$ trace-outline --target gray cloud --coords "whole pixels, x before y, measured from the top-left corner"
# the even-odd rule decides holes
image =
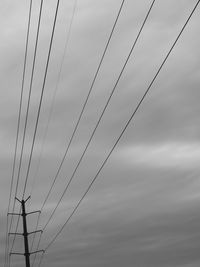
[[[198,208],[199,204],[199,118],[199,22],[197,10],[155,84],[92,189],[76,214],[47,254],[44,266],[134,266],[174,266],[194,267],[199,266]],[[33,179],[36,175],[35,185],[29,209],[39,209],[56,171],[88,91],[120,4],[120,0],[100,1],[78,1],[69,44],[60,79],[52,116],[44,145],[39,172],[36,171],[44,134],[53,94],[57,82],[60,63],[63,53],[66,31],[68,29],[74,1],[61,2],[59,16],[49,69],[28,186],[27,195],[31,190]],[[176,2],[172,1],[157,1],[148,22],[125,71],[96,134],[76,175],[54,218],[44,234],[41,249],[48,243],[73,209],[112,146],[148,85],[196,1],[183,0]],[[0,209],[2,214],[0,239],[1,247],[5,246],[6,205],[7,205],[17,121],[23,62],[28,4],[4,1],[0,2],[0,30],[2,38],[0,49],[1,64],[0,69],[1,85],[0,112],[0,158],[1,180]],[[41,226],[45,223],[71,174],[95,125],[107,98],[115,82],[151,1],[138,1],[126,1],[115,32],[78,130],[58,180],[41,217]],[[46,1],[44,9],[30,112],[22,172],[19,187],[20,195],[24,184],[24,180],[44,71],[55,1]],[[25,87],[25,100],[27,98],[30,76],[39,3],[34,3]],[[29,231],[35,228],[36,216],[29,218]],[[23,259],[15,257],[12,262],[13,266],[22,266]],[[23,249],[21,239],[15,243],[15,249]],[[24,122],[26,102],[23,106],[22,122]],[[3,264],[3,250],[0,255]]]

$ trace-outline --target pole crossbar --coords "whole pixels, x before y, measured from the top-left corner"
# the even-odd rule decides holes
[[[43,233],[43,230],[38,230],[30,232],[29,231],[28,235],[40,232]]]
[[[39,211],[35,211],[27,213],[26,214],[28,215],[36,213],[41,213],[41,210],[37,210]]]
[[[37,251],[29,253],[30,255],[38,253],[45,253],[45,250],[37,250]]]
[[[10,254],[9,252],[10,256],[13,255],[24,255],[24,253],[11,252]]]
[[[7,216],[12,215],[22,216],[20,215],[22,214],[17,213],[7,213]]]
[[[41,233],[43,233],[43,230],[37,230],[35,231],[30,232],[28,233],[27,231],[28,236],[29,235],[40,232]],[[25,234],[23,233],[17,233],[11,232],[7,234],[10,235],[19,235],[23,236]]]
[[[8,235],[23,235],[23,233],[14,233],[10,232],[12,233],[8,233]]]

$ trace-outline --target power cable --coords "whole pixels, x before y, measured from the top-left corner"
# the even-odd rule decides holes
[[[64,228],[76,211],[83,200],[86,196],[92,186],[103,168],[114,150],[132,120],[133,119],[144,100],[147,95],[163,67],[179,39],[192,16],[200,2],[200,0],[198,0],[192,11],[189,16],[178,35],[170,49],[164,59],[157,71],[155,75],[144,93],[141,99],[134,110],[129,119],[126,123],[121,133],[115,142],[114,145],[103,162],[97,173],[93,179],[89,186],[79,201],[70,215],[59,231],[57,233],[50,243],[49,243],[46,248],[45,250],[46,252],[49,248],[55,241]]]
[[[34,53],[33,63],[32,68],[30,84],[29,91],[28,103],[27,107],[26,116],[26,122],[24,130],[24,134],[23,138],[25,139],[26,129],[27,125],[28,117],[30,106],[30,102],[32,91],[33,81],[35,69],[35,65],[37,52],[38,42],[40,30],[41,19],[42,13],[43,4],[43,0],[41,0],[40,5],[39,15],[37,29],[36,39]],[[24,188],[23,194],[23,198],[24,198],[25,190]],[[25,186],[23,187],[26,187],[27,179],[26,177]],[[23,151],[22,152],[23,154]]]
[[[143,29],[146,23],[148,17],[150,13],[155,2],[155,0],[153,0],[149,9],[147,13],[140,29],[132,46],[127,58],[126,59],[121,71],[113,88],[105,105],[102,112],[94,129],[84,150],[74,170],[72,175],[67,184],[58,202],[50,216],[48,220],[43,228],[44,231],[51,220],[55,212],[62,200],[71,183],[78,168],[89,146],[97,129],[106,110],[114,93],[117,86],[119,82],[127,64],[135,47]]]
[[[60,0],[57,1],[57,2],[55,14],[53,25],[49,48],[47,60],[46,64],[44,77],[41,94],[40,99],[39,106],[37,114],[36,122],[35,127],[33,139],[31,149],[28,165],[25,182],[23,191],[23,195],[22,197],[23,199],[25,194],[28,178],[28,177],[30,169],[32,157],[35,141],[36,135],[39,119],[42,103],[43,96],[45,87],[47,74],[49,63],[51,51],[53,40],[57,18],[58,11]],[[42,7],[43,0],[42,0],[40,8],[40,18],[41,16],[41,11],[42,11],[41,7]],[[37,37],[38,39],[39,33],[39,32],[38,32]],[[35,53],[34,62],[35,62],[35,59],[36,55]],[[32,81],[33,79],[33,75],[31,80]],[[16,231],[17,233],[17,229],[16,227]],[[34,72],[33,70],[32,75]],[[39,23],[38,26],[40,23],[39,21]],[[35,63],[34,64],[35,67]],[[36,50],[35,51],[36,53]],[[31,83],[32,85],[32,82]],[[17,226],[18,228],[18,225]],[[13,244],[14,246],[14,243]]]
[[[19,132],[21,119],[22,105],[23,96],[24,90],[24,85],[26,70],[27,59],[28,47],[29,38],[30,28],[31,17],[32,9],[32,0],[30,0],[29,13],[27,30],[26,41],[25,50],[24,61],[22,79],[22,83],[21,90],[19,107],[17,125],[17,131],[15,145],[14,153],[14,157],[12,169],[12,175],[10,188],[9,199],[8,207],[7,212],[8,213],[10,209],[12,193],[13,186],[14,180],[15,167],[16,165],[17,152],[19,137]],[[6,266],[7,262],[7,255],[6,257],[9,248],[8,231],[8,217],[7,215],[6,230],[6,242],[5,253],[4,266]],[[12,212],[14,212],[15,206],[15,198],[17,193],[18,185],[19,181],[17,180],[16,188],[15,193],[14,202]],[[11,216],[11,220],[9,228],[9,232],[11,228],[13,220],[13,216]]]
[[[77,4],[77,0],[74,1],[74,2],[71,19],[70,18],[70,23],[68,31],[67,30],[65,45],[59,70],[58,75],[58,76],[55,88],[53,95],[52,102],[50,109],[50,110],[47,123],[46,125],[45,132],[43,137],[42,146],[40,152],[39,159],[35,174],[33,181],[32,187],[30,195],[32,195],[33,190],[36,179],[39,169],[43,152],[45,140],[46,139],[49,126],[53,111],[53,110],[55,103],[55,99],[57,91],[58,91],[59,83],[64,62],[65,57],[67,50],[70,38],[71,31],[74,18]],[[38,228],[40,217],[41,214],[39,212],[39,214],[36,225],[35,230],[35,232]],[[36,232],[33,236],[33,237],[30,250],[32,251],[33,245],[35,240]],[[33,265],[36,257],[36,255],[35,253],[33,263]]]
[[[114,23],[112,29],[105,47],[99,64],[98,66],[92,82],[90,88],[83,106],[81,112],[79,116],[73,132],[71,137],[64,155],[60,164],[58,170],[51,186],[49,190],[41,208],[42,211],[44,207],[52,190],[55,183],[58,177],[60,171],[65,159],[72,142],[73,139],[76,132],[81,119],[86,106],[88,101],[95,82],[99,72],[108,48],[110,42],[116,26],[118,20],[124,4],[125,0],[123,0],[121,3],[119,10]],[[38,228],[39,223],[39,219],[38,219],[36,227]],[[40,239],[37,246],[37,250],[38,248],[40,243]],[[35,256],[34,260],[35,262],[35,258],[36,258]]]
[[[38,267],[40,267],[42,263],[44,256],[44,252],[43,252],[41,257],[39,263]]]
[[[47,61],[45,69],[45,73],[43,82],[41,94],[40,99],[39,106],[37,114],[36,122],[35,127],[33,139],[31,149],[28,165],[25,182],[24,186],[22,199],[23,199],[25,194],[30,168],[32,157],[35,141],[36,135],[39,119],[42,103],[42,102],[44,91],[45,86],[46,82],[47,72],[49,64],[50,57],[52,45],[55,29],[56,21],[57,19],[58,9],[60,1],[61,0],[58,0],[57,3],[55,15],[54,19],[52,32],[50,42],[48,54]],[[41,15],[41,8],[40,10],[40,17]],[[39,34],[38,32],[37,39]],[[33,70],[32,74],[34,72]],[[41,5],[42,7],[42,2]],[[34,59],[35,61],[35,58]]]
[[[13,250],[13,249],[16,238],[17,235],[16,235],[19,225],[20,215],[17,217],[17,222],[15,230],[15,234],[13,239],[10,251],[10,254]],[[20,207],[19,214],[22,214],[21,213],[21,209]],[[10,260],[9,262],[9,267],[10,267]]]
[[[57,2],[55,14],[53,25],[52,33],[51,36],[49,48],[47,60],[46,64],[44,78],[41,93],[39,104],[36,121],[34,133],[33,138],[30,155],[28,163],[28,165],[25,182],[23,192],[23,197],[24,197],[27,185],[28,178],[30,170],[31,163],[33,152],[36,136],[39,120],[42,103],[44,92],[46,81],[48,69],[50,57],[52,46],[54,36],[56,21],[57,21],[57,17],[60,0],[57,1]]]
[[[70,147],[76,132],[83,114],[88,101],[98,75],[100,69],[104,58],[105,56],[110,42],[114,31],[118,20],[122,9],[124,4],[125,0],[123,0],[121,3],[118,13],[113,26],[107,42],[101,58],[100,62],[98,66],[92,82],[88,93],[79,116],[72,134],[68,144],[65,152],[58,169],[52,183],[50,188],[44,201],[42,206],[41,210],[43,209],[49,197],[52,190],[57,179],[63,164]]]
[[[65,159],[71,144],[77,129],[84,111],[88,101],[95,82],[102,64],[110,42],[116,26],[118,20],[122,9],[124,4],[125,0],[123,0],[121,3],[118,13],[113,26],[107,42],[102,55],[100,62],[98,66],[94,77],[91,85],[87,96],[83,106],[77,122],[71,137],[64,155],[60,164],[57,172],[49,191],[48,192],[46,197],[41,208],[41,210],[43,209],[47,201],[50,194],[57,179],[60,171]],[[37,229],[39,224],[39,219],[38,217],[37,226],[36,225]],[[40,242],[41,238],[38,243],[37,248],[38,249]],[[35,262],[35,258],[36,258],[35,256],[34,260]]]
[[[67,37],[65,43],[64,51],[62,57],[57,79],[55,89],[53,94],[52,101],[50,109],[46,126],[41,148],[38,162],[35,174],[33,180],[33,182],[30,195],[32,195],[34,189],[35,183],[36,178],[38,174],[40,165],[41,165],[41,161],[44,148],[44,144],[46,139],[49,127],[50,122],[55,104],[55,100],[56,96],[59,86],[59,82],[61,77],[61,73],[63,68],[64,61],[66,54],[70,38],[72,26],[75,14],[77,4],[77,0],[75,0],[74,3],[72,14],[68,31],[67,32]]]
[[[30,84],[29,91],[27,107],[26,112],[25,123],[23,135],[23,139],[22,143],[20,160],[18,172],[18,178],[17,178],[19,181],[21,167],[22,161],[23,152],[24,148],[25,139],[27,126],[28,121],[28,117],[30,105],[31,95],[32,91],[33,79],[34,75],[36,58],[37,52],[38,42],[40,29],[42,10],[43,4],[43,0],[41,0],[39,14],[37,29],[35,45],[34,51],[34,55],[32,68]],[[19,222],[19,216],[18,219],[15,232],[16,233],[18,228]],[[15,239],[15,237],[14,237],[11,250],[12,251],[14,245]],[[23,196],[22,198],[24,198],[24,193]]]
[[[39,237],[37,246],[36,250],[38,250],[39,245],[41,241],[42,236],[42,232],[41,232]],[[33,259],[31,267],[33,267],[36,259],[37,254],[35,254],[34,259]],[[37,222],[37,226],[39,221],[39,219]]]

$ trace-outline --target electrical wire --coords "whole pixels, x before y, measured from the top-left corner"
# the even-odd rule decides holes
[[[64,155],[60,164],[58,170],[51,186],[41,208],[41,210],[43,209],[47,201],[50,194],[57,179],[60,171],[65,159],[71,144],[77,129],[84,111],[88,101],[95,82],[99,72],[108,48],[110,42],[116,26],[118,20],[124,4],[125,0],[123,0],[121,3],[119,10],[117,15],[113,26],[107,42],[102,55],[100,62],[98,66],[92,82],[87,96],[83,106],[80,114],[73,132],[71,137]],[[37,246],[37,250],[38,248],[40,243],[40,239]],[[38,228],[39,221],[38,219],[37,224],[36,228],[37,226]],[[36,258],[35,256],[34,260],[35,262],[35,258]]]
[[[29,91],[28,103],[27,107],[26,116],[26,123],[25,125],[27,126],[28,117],[30,106],[30,102],[32,91],[33,81],[35,69],[35,65],[37,52],[39,36],[40,30],[41,20],[43,5],[43,0],[41,0],[40,5],[39,15],[37,29],[36,40],[35,42],[34,55],[32,68],[31,77]],[[25,126],[24,133],[24,138],[25,140],[26,128]],[[23,199],[24,197],[24,191],[23,193]],[[26,186],[26,182],[27,182],[26,180],[25,184]],[[24,190],[25,192],[25,189]]]
[[[40,259],[38,267],[40,267],[42,263],[44,256],[44,251]]]
[[[89,191],[92,186],[96,180],[98,176],[108,160],[115,148],[119,142],[130,123],[135,116],[140,107],[150,90],[155,81],[166,62],[183,32],[184,30],[191,18],[200,2],[200,0],[198,0],[196,4],[191,12],[189,16],[178,35],[168,52],[157,71],[150,83],[139,102],[128,120],[125,125],[125,126],[117,139],[114,144],[114,145],[103,162],[97,173],[93,179],[89,186],[79,201],[70,215],[61,228],[57,233],[50,243],[47,246],[45,250],[46,251],[50,248],[64,228],[69,221],[72,217]]]
[[[38,229],[40,217],[41,213],[39,213],[36,224],[35,231],[39,230]],[[36,233],[34,233],[31,245],[30,251],[32,251],[34,242],[35,240]],[[36,256],[36,255],[35,254],[35,256]]]
[[[22,161],[23,152],[24,148],[25,139],[27,126],[28,120],[28,116],[29,112],[30,104],[32,89],[34,73],[35,69],[35,65],[37,52],[38,42],[40,29],[41,19],[43,3],[43,0],[41,0],[39,14],[37,30],[35,45],[34,51],[34,55],[32,68],[30,84],[29,91],[27,107],[26,112],[25,123],[23,135],[23,138],[21,152],[20,160],[18,172],[18,178],[17,178],[19,181],[21,167]],[[19,217],[18,219],[15,232],[16,233],[18,228],[19,222]],[[11,250],[12,251],[14,245],[15,239],[15,237],[14,237]],[[24,193],[23,196],[22,198],[24,198]]]
[[[62,57],[57,79],[55,89],[53,94],[52,101],[50,109],[46,126],[41,148],[38,162],[35,174],[33,180],[33,182],[30,195],[32,195],[34,189],[36,178],[38,174],[41,163],[43,151],[44,151],[44,145],[47,135],[49,127],[49,126],[53,112],[53,111],[55,104],[55,100],[57,92],[59,87],[59,83],[61,76],[62,71],[65,57],[66,57],[66,54],[70,38],[72,27],[73,22],[75,14],[77,4],[77,0],[75,0],[74,3],[72,14],[68,31],[67,31],[65,44],[64,51]]]
[[[88,93],[85,101],[82,108],[79,116],[72,134],[68,144],[65,152],[58,169],[52,183],[45,199],[41,208],[42,211],[48,199],[53,188],[58,177],[63,164],[72,142],[78,127],[83,114],[88,101],[93,88],[99,72],[105,56],[109,45],[113,34],[118,20],[122,9],[124,4],[125,0],[123,0],[121,3],[118,13],[113,26],[107,42],[102,55],[100,61],[93,79]]]
[[[32,195],[34,188],[35,183],[38,173],[41,162],[42,154],[43,154],[44,144],[46,139],[49,126],[53,111],[53,110],[55,103],[55,99],[57,91],[58,91],[59,83],[64,62],[70,38],[72,26],[74,18],[77,5],[77,0],[74,1],[74,2],[71,19],[70,18],[70,23],[66,36],[66,38],[64,50],[58,74],[58,76],[54,92],[53,94],[52,103],[51,105],[49,114],[48,119],[46,126],[45,131],[43,138],[42,145],[40,152],[39,159],[35,174],[33,180],[32,188],[31,191],[30,195]],[[35,240],[36,232],[33,236],[33,237],[30,250],[32,251],[33,245]],[[41,214],[39,214],[36,225],[35,230],[35,232],[38,228],[40,217]],[[36,254],[35,254],[33,263],[33,265],[36,257]]]
[[[43,228],[43,232],[44,231],[51,220],[56,211],[64,196],[68,189],[81,162],[90,144],[99,125],[108,106],[117,86],[126,67],[129,60],[136,45],[144,27],[151,11],[155,2],[155,0],[153,0],[147,13],[142,24],[129,53],[126,59],[121,71],[113,88],[104,107],[100,116],[95,127],[83,152],[73,172],[73,173],[68,182],[58,202],[50,216],[45,225]]]
[[[31,267],[33,267],[36,259],[37,253],[36,255],[35,253],[34,258],[32,262]],[[42,236],[42,232],[41,231],[40,236],[38,240],[38,243],[42,242],[41,241]],[[38,248],[38,246],[36,249],[37,252]]]
[[[8,206],[7,213],[9,213],[11,202],[12,192],[14,180],[15,168],[16,164],[17,152],[19,137],[19,132],[21,119],[22,105],[23,96],[24,90],[24,85],[26,70],[27,59],[28,47],[29,39],[30,27],[32,8],[32,0],[30,0],[29,12],[28,19],[27,32],[26,36],[26,40],[25,51],[23,68],[22,81],[20,97],[19,110],[18,114],[17,129],[16,139],[15,144],[14,157],[12,169],[12,175],[10,189],[9,197],[9,201]],[[8,260],[6,255],[7,255],[9,249],[8,230],[8,216],[7,214],[6,231],[6,244],[5,253],[4,266],[6,266]],[[14,212],[15,206],[15,198],[17,193],[19,180],[18,182],[18,179],[17,181],[14,200],[12,212]],[[13,214],[11,217],[10,227],[9,225],[9,231],[11,230],[13,219]]]
[[[12,243],[10,251],[10,253],[12,253],[14,245],[16,238],[17,234],[16,236],[17,230],[19,226],[20,215],[19,215],[17,219],[17,225],[16,223],[15,233]],[[22,214],[21,213],[21,208],[20,206],[19,214]],[[10,267],[10,260],[9,262],[9,267]]]
[[[31,244],[30,251],[32,252],[34,242],[36,234],[37,229],[38,231],[38,226],[40,218],[41,212],[39,212],[39,213],[36,224],[35,231],[34,229],[35,232],[33,236],[32,243]],[[41,234],[41,233],[40,232],[40,234]]]
[[[116,26],[118,20],[124,4],[125,0],[123,0],[121,3],[119,10],[114,23],[112,29],[105,47],[95,74],[92,82],[88,93],[85,101],[82,108],[81,112],[79,116],[73,132],[71,137],[64,155],[60,164],[58,170],[51,186],[49,190],[41,208],[41,212],[44,207],[52,190],[55,183],[58,177],[60,171],[65,159],[71,144],[73,139],[76,132],[81,119],[86,106],[89,99],[89,97],[94,86],[94,84],[96,80],[105,56],[110,42]],[[37,250],[38,248],[40,243],[40,239],[37,246]],[[38,228],[39,221],[38,219],[37,224],[36,228],[37,226]],[[34,259],[35,261],[35,258]]]
[[[60,0],[57,1],[57,2],[53,26],[50,42],[47,60],[46,64],[44,78],[41,93],[39,105],[37,115],[34,133],[31,149],[28,165],[25,182],[24,186],[22,199],[23,199],[25,194],[28,178],[29,173],[31,164],[32,157],[35,141],[36,135],[39,119],[42,103],[43,96],[45,87],[47,74],[49,63],[51,51],[53,40],[57,18],[58,11]],[[34,67],[33,67],[32,71],[31,83],[30,88],[32,88],[33,75],[34,71]],[[38,17],[42,18],[41,17],[42,6],[43,0],[41,1],[40,12],[40,16]],[[35,49],[34,64],[32,65],[35,66],[36,51]],[[36,40],[38,40],[39,32],[38,32]],[[18,225],[17,223],[16,232],[17,232]],[[40,19],[38,24],[39,26],[40,24]],[[13,244],[14,246],[14,241]]]
[[[50,42],[48,54],[45,70],[44,78],[43,82],[42,87],[39,104],[36,121],[33,138],[30,155],[29,157],[28,166],[26,174],[26,177],[23,192],[23,197],[24,197],[27,185],[30,169],[32,158],[35,142],[36,136],[39,120],[42,103],[44,92],[46,81],[48,69],[50,58],[50,57],[52,46],[54,35],[57,18],[58,11],[60,0],[57,1],[57,2],[55,14],[54,19],[52,32]]]
[[[45,73],[43,83],[42,88],[39,105],[35,127],[33,139],[32,143],[30,156],[29,159],[28,165],[25,182],[24,186],[22,199],[23,199],[25,194],[28,178],[29,173],[31,164],[32,157],[35,141],[36,135],[39,119],[42,103],[43,96],[45,87],[47,74],[49,63],[51,51],[53,40],[55,29],[56,22],[57,18],[58,11],[60,0],[58,0],[57,3],[55,15],[54,19],[52,32],[51,37],[48,54],[47,61],[45,69]],[[40,9],[40,18],[41,16],[41,7]],[[38,32],[37,39],[39,35],[39,33]],[[34,63],[35,61],[35,56],[34,58]],[[32,75],[34,72],[33,70]],[[41,5],[42,7],[42,2]],[[16,231],[17,233],[17,228]],[[35,64],[34,65],[35,67]],[[32,82],[32,79],[31,80]]]

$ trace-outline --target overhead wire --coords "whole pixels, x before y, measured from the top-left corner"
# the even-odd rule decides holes
[[[40,152],[39,159],[35,174],[33,181],[31,192],[30,194],[32,195],[34,188],[34,186],[39,169],[43,152],[45,139],[46,139],[49,126],[53,111],[53,110],[55,103],[55,98],[58,90],[60,78],[61,78],[61,74],[68,46],[70,38],[72,27],[73,22],[75,14],[77,4],[77,0],[75,0],[74,3],[73,7],[72,14],[70,21],[69,27],[67,31],[65,44],[64,51],[62,57],[57,79],[55,89],[53,95],[52,101],[48,118],[46,126],[45,131],[43,138],[42,145]],[[35,231],[38,229],[39,222],[41,213],[39,213],[36,224]],[[35,238],[36,234],[34,234],[33,237],[31,245],[30,251],[32,251]],[[34,259],[35,261],[36,255],[36,254],[35,254]]]
[[[31,164],[33,153],[35,142],[36,136],[39,120],[41,109],[44,92],[46,81],[48,69],[50,58],[52,47],[54,36],[56,23],[57,21],[58,12],[60,1],[61,0],[57,0],[56,8],[54,18],[52,31],[50,41],[48,53],[47,59],[44,76],[42,87],[39,104],[37,114],[35,126],[33,138],[31,148],[28,164],[25,181],[23,192],[23,199],[25,194],[25,193],[27,185]]]
[[[70,18],[70,23],[69,27],[67,31],[65,44],[64,51],[62,56],[61,63],[59,69],[58,76],[53,94],[52,101],[50,108],[50,110],[48,116],[47,124],[46,125],[44,134],[41,147],[39,158],[35,174],[34,175],[33,182],[30,195],[32,195],[34,189],[35,183],[39,170],[41,164],[42,156],[44,149],[44,145],[47,135],[49,128],[50,123],[53,112],[53,111],[55,104],[55,100],[57,92],[59,87],[59,83],[61,76],[62,71],[65,57],[66,57],[66,54],[70,38],[71,34],[72,26],[75,14],[77,4],[77,0],[74,1],[74,2],[71,19]]]
[[[20,215],[17,217],[17,222],[15,230],[15,234],[13,239],[10,251],[10,253],[12,253],[14,246],[14,245],[16,238],[17,235],[16,235],[19,225]],[[21,213],[21,208],[20,206],[19,214],[22,214]],[[10,267],[10,260],[9,262],[9,267]]]
[[[41,257],[40,258],[40,259],[38,267],[40,267],[42,263],[44,256],[44,252],[43,252]]]
[[[54,178],[50,188],[44,201],[42,205],[41,210],[42,211],[47,201],[60,172],[61,168],[63,164],[72,142],[78,127],[83,114],[88,101],[93,88],[99,72],[105,56],[112,37],[115,29],[124,4],[125,2],[125,0],[123,0],[120,5],[117,15],[110,33],[109,37],[107,41],[102,55],[96,71],[89,90],[86,98],[82,108],[79,116],[72,134],[63,157],[56,174]],[[38,217],[37,224],[36,228],[37,227],[38,228],[40,217]],[[40,237],[38,244],[37,245],[37,249],[38,249],[41,239]],[[35,255],[34,262],[36,257]],[[33,267],[34,263],[32,266]]]
[[[51,51],[53,40],[57,18],[58,11],[60,0],[57,1],[57,2],[55,14],[53,23],[53,27],[51,36],[49,48],[46,65],[45,70],[44,78],[43,82],[42,87],[39,104],[36,121],[33,138],[30,154],[28,164],[24,186],[23,192],[22,199],[24,198],[27,184],[29,174],[31,163],[33,152],[36,136],[39,119],[42,103],[44,92],[46,82],[47,74],[49,63]],[[17,232],[17,227],[16,230]],[[41,9],[40,10],[41,12]],[[41,16],[41,13],[40,14]]]
[[[42,10],[43,4],[43,0],[41,0],[40,5],[39,15],[37,29],[35,45],[34,52],[33,62],[32,67],[30,84],[29,91],[27,107],[26,111],[25,124],[24,128],[22,145],[21,150],[20,161],[18,171],[18,179],[17,177],[18,181],[20,176],[20,172],[22,161],[22,159],[24,147],[26,133],[27,123],[28,123],[28,119],[30,104],[32,90],[33,80],[34,75],[36,58],[37,52],[38,42],[40,29]],[[18,218],[15,232],[16,234],[19,224],[19,216]],[[11,250],[12,251],[14,245],[15,239],[15,237],[14,237]],[[21,198],[24,198],[24,194],[23,197]]]
[[[35,44],[34,53],[32,68],[30,84],[29,91],[29,95],[27,108],[26,117],[26,123],[27,123],[29,111],[30,106],[31,92],[32,94],[33,81],[35,69],[35,65],[37,52],[39,36],[40,30],[41,20],[43,5],[43,0],[41,0],[40,5],[39,15],[38,20],[37,31]],[[24,188],[23,195],[23,199],[24,197],[25,190]],[[25,186],[24,187],[26,186],[27,178],[26,176]],[[24,135],[25,137],[26,130],[25,128]]]
[[[114,23],[112,29],[105,47],[99,63],[93,79],[88,93],[84,103],[77,121],[70,139],[58,169],[52,183],[45,199],[42,205],[41,210],[43,209],[49,197],[54,186],[59,175],[61,169],[66,157],[72,142],[79,125],[81,119],[85,109],[91,93],[93,88],[99,72],[105,56],[112,37],[118,20],[125,1],[126,0],[123,0],[120,5],[119,11],[118,12]]]
[[[31,77],[29,91],[29,96],[31,96],[31,92],[33,84],[33,80],[34,76],[35,66],[37,51],[39,37],[40,29],[41,21],[43,6],[43,0],[40,1],[40,6],[38,20],[37,29],[36,38],[34,51],[34,55],[32,67]],[[31,197],[32,193],[32,191],[30,194]]]
[[[80,158],[68,182],[59,200],[50,216],[45,225],[43,228],[43,232],[44,231],[54,215],[63,198],[69,187],[74,177],[76,172],[79,167],[81,162],[91,142],[100,123],[108,106],[117,86],[126,67],[129,60],[136,45],[144,27],[151,11],[153,6],[155,2],[155,0],[153,0],[147,13],[136,37],[129,53],[122,68],[113,88],[109,96],[103,109],[99,118],[91,135]]]
[[[30,170],[33,153],[35,143],[36,135],[38,127],[39,120],[41,109],[43,98],[47,75],[50,58],[52,46],[54,35],[56,23],[57,19],[58,11],[60,0],[57,0],[57,2],[55,14],[53,23],[53,27],[50,41],[48,53],[47,60],[46,64],[44,77],[42,87],[39,104],[35,126],[33,138],[31,148],[30,154],[28,162],[28,166],[27,170],[26,175],[23,192],[23,197],[24,197],[27,185],[28,178]]]
[[[73,210],[70,215],[61,228],[57,233],[52,240],[47,246],[45,250],[46,251],[50,248],[62,231],[66,225],[72,217],[89,191],[96,180],[98,176],[107,162],[109,158],[125,132],[133,118],[134,118],[141,105],[148,94],[151,88],[158,76],[166,62],[177,43],[187,25],[194,13],[196,9],[200,2],[200,0],[198,0],[180,31],[178,35],[172,45],[161,64],[153,78],[144,93],[133,112],[128,120],[125,125],[122,131],[105,159],[102,164],[97,173],[93,179],[85,192]]]
[[[23,197],[24,197],[26,189],[28,178],[30,170],[31,163],[33,152],[36,136],[39,120],[42,103],[44,92],[46,81],[48,69],[50,58],[52,46],[55,30],[55,28],[57,20],[58,12],[60,1],[61,0],[58,0],[56,6],[56,8],[54,18],[52,32],[49,47],[48,53],[47,60],[46,64],[44,77],[42,87],[39,104],[36,121],[34,133],[33,138],[30,155],[28,165],[26,176],[23,193]],[[38,217],[39,219],[39,216]]]
[[[28,19],[27,31],[26,38],[25,52],[24,57],[23,72],[22,77],[22,81],[20,97],[19,109],[18,113],[17,126],[17,130],[15,144],[14,154],[14,158],[12,168],[12,174],[10,188],[9,199],[7,212],[8,214],[10,209],[11,203],[12,193],[14,180],[16,163],[17,153],[18,144],[19,138],[19,133],[21,120],[22,106],[23,97],[24,91],[24,86],[26,70],[27,59],[28,49],[29,38],[30,28],[31,19],[32,7],[32,0],[30,0],[29,12]],[[7,214],[6,231],[6,242],[5,251],[4,266],[6,266],[8,260],[6,255],[7,255],[9,248],[8,229],[8,216]],[[14,199],[12,213],[14,212],[16,202],[15,198],[17,193],[18,188],[18,184],[19,182],[17,177],[17,181],[16,186]],[[13,215],[11,215],[11,220],[9,228],[9,232],[10,231],[12,226],[13,220]]]
[[[37,252],[40,242],[41,242],[42,235],[42,232],[41,232],[39,237],[36,249]],[[33,267],[34,266],[37,254],[35,254],[32,262],[31,267]],[[32,244],[33,246],[33,241]],[[37,225],[38,227],[38,224]],[[37,228],[36,227],[36,229],[37,229]]]

